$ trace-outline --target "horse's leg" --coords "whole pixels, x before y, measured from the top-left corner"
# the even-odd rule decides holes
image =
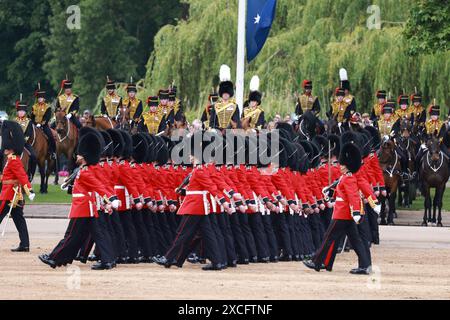
[[[445,190],[445,184],[444,182],[444,187],[440,186],[436,188],[436,192],[435,199],[438,211],[437,224],[438,227],[443,227],[442,221],[442,217],[441,213],[442,209],[442,201]]]
[[[436,226],[436,216],[437,200],[439,196],[439,189],[437,186],[435,189],[435,193],[432,204],[432,209],[433,213],[432,217],[432,221],[431,221],[433,226]]]
[[[60,157],[58,153],[57,152],[56,158],[54,164],[54,175],[55,173],[54,185],[58,185],[59,183],[59,165]]]
[[[429,210],[431,209],[431,205],[430,190],[428,186],[424,182],[422,186],[422,190],[424,197],[424,220],[422,224],[423,226],[427,226],[431,219],[431,213]]]
[[[40,189],[40,193],[42,194],[46,193],[45,186],[45,161],[43,164],[42,161],[39,161],[38,167],[39,169],[39,173],[41,177]]]
[[[386,197],[382,196],[380,196],[381,206],[380,219],[381,217],[380,225],[385,225],[387,224],[386,219]]]
[[[396,192],[393,192],[389,194],[389,199],[388,197],[389,202],[388,219],[388,225],[393,225],[394,223],[395,202],[396,196]]]

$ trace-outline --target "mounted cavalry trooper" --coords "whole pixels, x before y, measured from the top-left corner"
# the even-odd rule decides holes
[[[32,185],[29,181],[20,158],[24,148],[24,136],[21,127],[18,123],[10,121],[4,121],[2,125],[2,134],[1,149],[7,158],[1,178],[2,187],[0,197],[0,224],[5,217],[9,219],[8,212],[12,216],[14,223],[19,233],[20,243],[16,249],[12,249],[13,252],[29,252],[29,238],[26,221],[23,215],[24,200],[23,190],[28,197],[33,202],[35,195],[32,189]]]
[[[394,116],[395,101],[389,100],[383,107],[381,113],[382,115],[378,122],[378,127],[381,138],[385,136],[393,136],[397,134],[400,129],[400,124],[399,120],[395,114]]]
[[[177,88],[174,84],[169,87],[169,94],[168,105],[169,109],[173,110],[174,114],[174,118],[177,118],[183,114],[183,107],[181,101],[177,97]]]
[[[27,115],[27,104],[22,99],[22,93],[20,96],[20,100],[16,102],[16,115],[14,121],[18,123],[23,131],[25,144],[24,147],[29,153],[30,155],[29,168],[29,172],[34,173],[36,168],[37,160],[36,154],[32,146],[28,142],[29,138],[33,136],[33,125],[31,120]]]
[[[79,97],[72,92],[72,82],[67,78],[61,82],[61,90],[64,90],[64,94],[60,94],[57,99],[56,104],[56,110],[60,110],[65,112],[68,119],[79,129],[82,127],[78,119],[77,114],[79,111],[80,106],[79,101]]]
[[[115,119],[118,113],[118,109],[122,106],[122,99],[116,92],[116,85],[115,81],[111,80],[107,76],[107,82],[106,87],[107,93],[102,100],[101,107],[101,114],[105,117],[112,119]]]
[[[345,93],[345,97],[344,97],[343,101],[347,106],[348,111],[351,117],[356,111],[356,102],[354,96],[350,93],[351,89],[350,83],[348,79],[348,75],[346,70],[344,69],[340,69],[341,88],[343,88]]]
[[[377,102],[373,107],[372,112],[370,117],[370,121],[371,120],[375,123],[379,120],[382,115],[382,111],[384,106],[386,103],[386,99],[387,95],[385,90],[380,90],[376,92]]]
[[[141,100],[137,98],[136,99],[137,90],[137,86],[136,86],[131,77],[131,80],[129,84],[128,84],[126,88],[127,92],[127,97],[123,99],[122,104],[122,105],[126,107],[129,111],[130,120],[133,125],[137,125],[141,117],[143,110],[143,104]]]
[[[320,112],[320,104],[319,100],[317,96],[312,95],[312,88],[313,88],[311,80],[304,80],[302,84],[303,90],[304,90],[303,94],[299,97],[295,108],[295,113],[300,116],[301,115],[305,112],[309,110],[310,110],[316,114],[316,117]]]
[[[261,130],[265,125],[265,120],[264,111],[261,107],[261,101],[262,95],[259,89],[259,85],[260,81],[258,76],[254,76],[251,80],[250,85],[250,92],[248,100],[248,106],[244,108],[242,117],[241,122],[249,121],[248,126],[252,129],[256,129]]]
[[[210,128],[226,129],[233,128],[241,128],[240,117],[240,112],[238,106],[233,98],[234,94],[234,85],[231,79],[231,72],[230,68],[226,65],[222,65],[220,69],[220,75],[219,94],[220,98],[214,106],[211,111]]]
[[[331,105],[331,109],[329,113],[338,123],[345,123],[348,127],[348,123],[351,118],[352,115],[350,106],[346,101],[345,94],[345,90],[342,88],[337,88],[335,92],[335,99],[333,103]]]
[[[164,116],[166,122],[170,122],[170,124],[173,124],[174,120],[175,112],[174,114],[173,104],[170,108],[169,101],[169,90],[164,89],[160,89],[158,94],[159,98],[159,104],[157,108],[160,115]]]
[[[213,93],[210,94],[208,98],[208,103],[203,112],[201,118],[201,122],[202,122],[205,129],[207,129],[209,128],[211,112],[214,107],[215,103],[219,100],[219,96],[214,89]]]
[[[398,104],[400,108],[395,111],[395,114],[398,119],[402,120],[404,119],[411,120],[411,111],[409,107],[409,99],[407,95],[400,95],[398,98]]]
[[[51,118],[52,114],[52,110],[50,106],[46,103],[45,96],[46,92],[41,89],[40,83],[38,83],[38,89],[35,93],[35,97],[37,98],[37,102],[32,106],[32,112],[30,117],[33,123],[37,128],[41,128],[47,137],[49,144],[49,151],[51,154],[53,159],[56,159],[56,144],[53,135],[49,126],[49,122]]]
[[[155,135],[162,132],[166,129],[166,119],[164,115],[158,108],[159,100],[157,96],[152,96],[147,99],[147,102],[149,109],[148,111],[142,114],[142,121],[139,122],[138,129],[139,132],[147,132],[150,134]]]
[[[440,113],[440,106],[432,103],[429,107],[429,112],[430,118],[426,121],[425,126],[425,131],[427,139],[431,139],[435,137],[439,139],[441,146],[441,151],[450,159],[450,154],[447,148],[443,142],[443,140],[447,132],[447,129],[445,125],[445,122],[439,119]],[[425,153],[427,149],[425,144],[422,144],[416,157],[416,168],[418,169],[419,164],[421,159]]]
[[[412,120],[414,124],[418,128],[419,132],[422,131],[425,125],[426,119],[426,111],[422,104],[422,97],[420,93],[415,93],[411,95],[411,101],[412,103],[410,107],[409,106],[409,111],[412,115]]]

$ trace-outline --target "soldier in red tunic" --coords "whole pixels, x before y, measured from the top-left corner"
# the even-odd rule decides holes
[[[2,179],[2,187],[0,197],[0,224],[7,215],[10,210],[15,225],[19,233],[20,243],[16,249],[12,249],[13,252],[29,252],[29,238],[26,221],[23,215],[24,199],[22,189],[27,195],[30,200],[33,201],[35,194],[29,181],[20,157],[23,152],[25,141],[22,129],[18,123],[9,121],[4,121],[2,125],[2,150],[7,158],[6,163],[3,169]]]
[[[335,257],[337,253],[338,243],[342,236],[347,235],[353,248],[357,254],[359,264],[358,268],[352,269],[349,273],[356,274],[370,274],[370,263],[365,249],[357,229],[357,225],[361,219],[361,215],[362,205],[357,180],[354,174],[358,171],[361,166],[361,153],[359,149],[355,144],[349,143],[342,147],[339,161],[340,162],[343,175],[340,179],[335,192],[336,203],[334,208],[333,217],[330,226],[326,232],[324,241],[312,260],[302,261],[306,266],[317,271],[324,268],[328,271],[332,270]]]
[[[93,167],[97,165],[99,161],[103,146],[97,135],[93,133],[88,133],[79,140],[77,162],[80,166],[80,169],[75,180],[72,190],[72,204],[69,216],[70,221],[64,237],[50,254],[44,254],[38,257],[44,263],[53,268],[72,263],[83,243],[90,233],[98,246],[103,243],[97,230],[95,220],[98,215],[96,208],[96,200],[95,193],[101,195],[102,201],[101,205],[108,211],[119,208],[120,202],[116,196],[112,194],[109,188],[105,187],[103,182],[96,177]],[[115,266],[115,262],[107,261],[102,261],[91,268],[97,270],[110,269]],[[103,250],[99,247],[101,255]]]

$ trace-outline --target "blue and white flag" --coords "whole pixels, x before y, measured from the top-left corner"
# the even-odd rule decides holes
[[[250,62],[256,57],[263,47],[269,34],[275,15],[277,0],[248,0],[247,9],[246,37],[247,53],[247,61]]]

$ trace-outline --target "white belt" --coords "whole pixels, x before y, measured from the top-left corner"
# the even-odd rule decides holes
[[[114,189],[119,189],[123,190],[126,189],[125,186],[114,186]]]
[[[205,215],[209,215],[209,203],[207,198],[208,192],[209,191],[186,191],[186,195],[202,195],[203,199],[203,200]]]
[[[336,197],[336,202],[339,201],[345,201],[340,197]]]
[[[87,196],[85,194],[75,193],[77,194],[72,194],[72,197],[75,198],[81,198]]]

